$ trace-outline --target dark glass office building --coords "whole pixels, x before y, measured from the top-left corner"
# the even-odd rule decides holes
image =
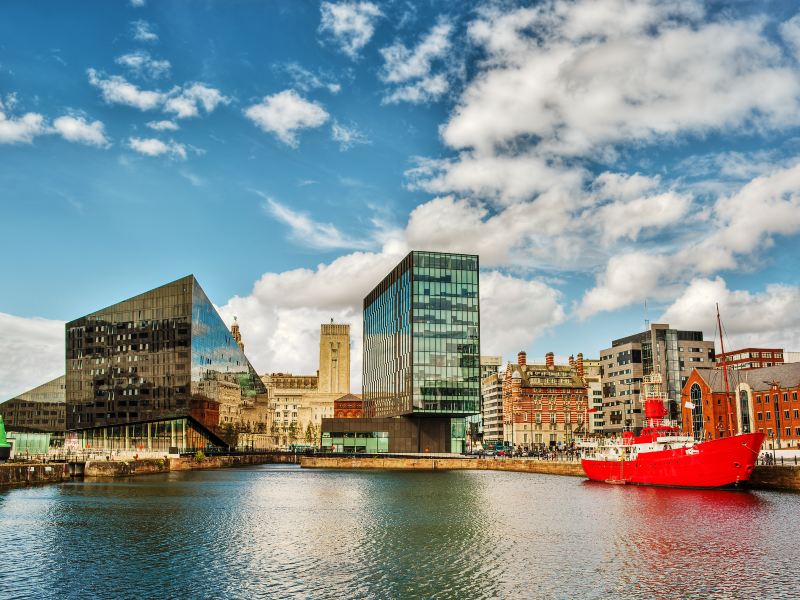
[[[235,383],[240,387],[242,400],[267,392],[261,381],[195,278],[191,275],[66,323],[66,388],[67,430],[76,433],[81,445],[107,448],[165,450],[173,447],[183,451],[224,444],[219,436],[219,382]]]
[[[365,417],[451,418],[452,450],[458,450],[464,439],[464,417],[478,413],[480,409],[480,365],[479,256],[434,252],[412,251],[364,298],[363,392]]]

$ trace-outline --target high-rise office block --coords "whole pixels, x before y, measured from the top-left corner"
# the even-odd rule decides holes
[[[715,358],[713,341],[704,341],[702,331],[685,331],[673,329],[666,324],[652,324],[649,330],[612,341],[612,347],[601,351],[600,356],[603,393],[603,432],[616,433],[627,427],[638,429],[643,425],[644,417],[642,406],[642,376],[652,373],[660,373],[665,384],[664,389],[668,396],[670,418],[680,420],[681,414],[680,405],[681,391],[693,369],[713,366]]]
[[[467,416],[480,411],[480,338],[478,256],[469,255],[413,251],[403,259],[391,273],[368,294],[364,301],[364,336],[363,389],[365,413],[369,416]]]

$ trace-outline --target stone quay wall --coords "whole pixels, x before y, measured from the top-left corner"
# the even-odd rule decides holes
[[[749,482],[749,487],[753,489],[764,489],[787,490],[800,491],[800,466],[779,466],[755,466]]]
[[[192,457],[128,460],[109,460],[88,461],[85,466],[84,477],[125,477],[146,474],[205,469],[213,469],[276,463],[290,463],[295,462],[295,457],[290,455],[250,454],[248,455],[220,456],[213,456],[198,460]]]
[[[54,483],[69,480],[70,476],[68,465],[60,463],[34,464],[19,463],[15,464],[4,464],[0,465],[0,486],[23,485],[39,483]]]
[[[575,462],[542,461],[534,460],[486,459],[391,457],[390,458],[354,457],[332,457],[304,456],[299,460],[302,468],[354,469],[422,470],[496,470],[574,476],[585,476],[580,464]]]

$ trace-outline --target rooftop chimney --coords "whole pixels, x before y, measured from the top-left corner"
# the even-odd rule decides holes
[[[569,365],[574,368],[575,366],[575,360],[573,355],[570,355],[569,358]]]
[[[526,352],[521,350],[518,354],[518,365],[523,366],[527,365],[526,364]]]
[[[582,352],[577,354],[577,359],[576,364],[579,377],[584,378],[584,369],[583,356]]]
[[[548,352],[545,357],[546,361],[546,366],[549,368],[554,366],[554,353],[552,352]]]

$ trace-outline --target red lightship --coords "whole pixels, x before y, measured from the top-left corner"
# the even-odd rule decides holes
[[[603,440],[588,440],[581,443],[584,449],[582,465],[589,480],[611,483],[701,488],[740,487],[749,480],[765,437],[761,432],[740,434],[713,440],[697,441],[691,436],[683,435],[675,423],[666,419],[665,396],[661,391],[661,378],[658,373],[643,378],[646,393],[645,408],[646,425],[637,437],[632,431],[624,431],[621,439]]]

